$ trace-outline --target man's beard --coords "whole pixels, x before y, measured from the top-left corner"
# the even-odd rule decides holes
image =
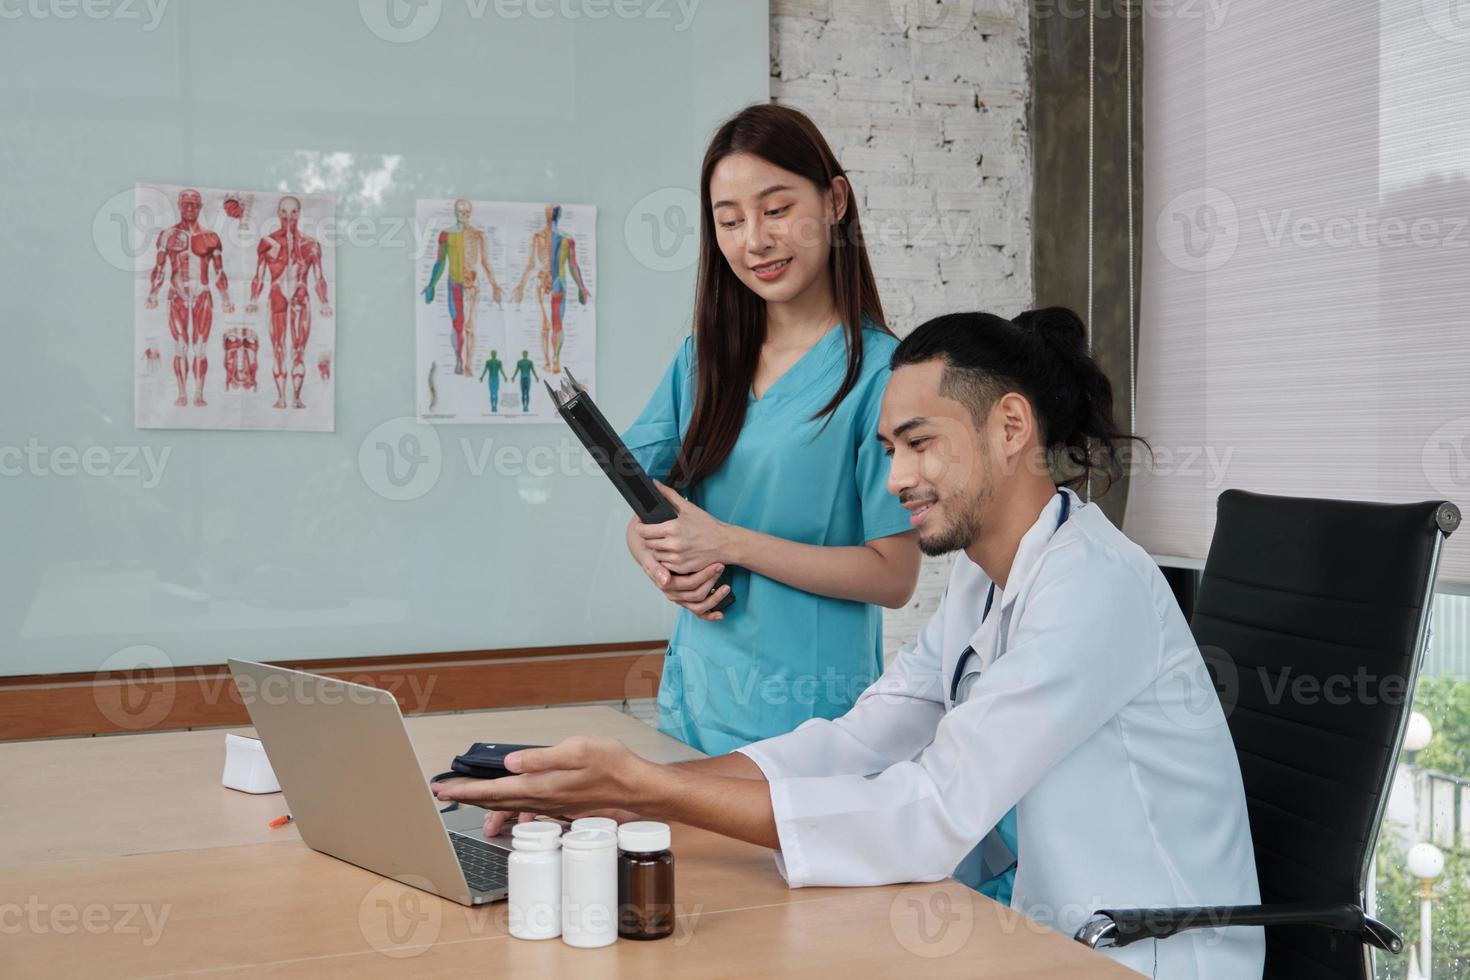
[[[930,557],[938,557],[966,548],[980,536],[983,527],[981,513],[993,492],[992,468],[989,454],[982,451],[979,458],[984,478],[981,486],[972,495],[948,497],[944,501],[947,522],[943,528],[928,536],[920,529],[919,546],[922,553]]]
[[[946,502],[951,517],[944,529],[926,538],[921,530],[919,541],[920,550],[929,557],[938,557],[966,548],[979,536],[982,527],[977,507],[969,500],[950,500]]]

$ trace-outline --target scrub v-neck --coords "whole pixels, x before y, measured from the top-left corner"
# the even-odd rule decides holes
[[[748,401],[752,404],[763,403],[770,399],[773,392],[785,382],[787,378],[795,374],[809,362],[819,350],[829,345],[833,335],[842,332],[844,326],[840,322],[832,327],[815,342],[794,362],[769,385],[761,396],[757,397],[754,392],[753,385],[748,394]]]
[[[836,328],[801,357],[757,399],[750,399],[739,434],[724,463],[688,489],[689,500],[722,521],[806,545],[848,547],[911,530],[908,513],[887,489],[888,462],[874,433],[897,337],[865,324],[861,367],[856,383],[830,416],[819,415],[845,378],[847,328]],[[720,621],[705,621],[681,609],[672,629],[659,688],[659,729],[712,756],[756,741],[789,732],[814,717],[838,718],[883,671],[882,617],[877,606],[810,593],[746,569],[727,570],[736,599]],[[685,341],[644,410],[623,439],[635,457],[654,477],[669,473],[688,434],[697,382],[692,339]]]

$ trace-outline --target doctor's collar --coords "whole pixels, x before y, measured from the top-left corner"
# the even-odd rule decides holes
[[[1043,508],[1037,519],[1021,538],[1007,578],[1008,588],[997,591],[991,615],[998,615],[1014,602],[1015,596],[1021,591],[1016,586],[1027,579],[1035,565],[1049,545],[1054,534],[1062,530],[1057,521],[1061,515],[1064,495],[1068,498],[1070,516],[1074,516],[1085,506],[1075,492],[1067,488],[1059,487],[1057,492]]]

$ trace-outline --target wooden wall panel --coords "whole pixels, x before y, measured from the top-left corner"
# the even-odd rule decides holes
[[[283,665],[387,690],[395,696],[405,714],[655,697],[665,648],[656,641],[647,643],[367,658],[346,662],[330,660],[279,661]],[[0,679],[0,740],[118,733],[246,724],[250,722],[226,665],[102,674],[36,675]]]

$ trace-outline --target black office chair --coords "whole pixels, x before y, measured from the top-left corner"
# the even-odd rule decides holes
[[[1401,953],[1403,938],[1362,911],[1364,890],[1391,778],[1397,763],[1423,651],[1442,541],[1459,526],[1460,510],[1448,501],[1395,505],[1268,496],[1230,489],[1218,498],[1218,519],[1190,623],[1221,697],[1241,765],[1262,900],[1261,906],[1101,910],[1075,935],[1089,947],[1122,946],[1195,928],[1265,926],[1265,980],[1368,980],[1372,975],[1372,948]]]

